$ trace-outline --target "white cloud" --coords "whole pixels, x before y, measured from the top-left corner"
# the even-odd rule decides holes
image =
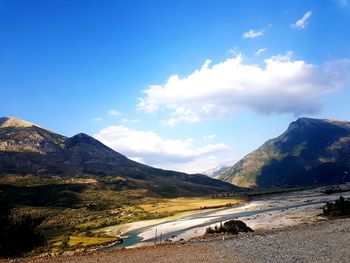
[[[304,16],[293,24],[291,24],[292,29],[293,28],[297,28],[300,29],[305,28],[308,23],[308,21],[310,18],[312,14],[312,13],[313,12],[309,11],[305,13]]]
[[[108,146],[132,159],[137,160],[150,165],[163,166],[163,164],[178,164],[191,162],[199,158],[203,158],[207,155],[228,151],[230,147],[222,143],[216,144],[211,144],[201,147],[194,148],[192,144],[194,140],[190,138],[185,140],[175,139],[165,139],[153,132],[149,131],[142,131],[133,129],[123,126],[109,126],[93,136]]]
[[[204,135],[203,138],[206,139],[210,140],[215,138],[218,136],[215,134],[210,134],[208,135]]]
[[[317,113],[320,109],[318,100],[321,95],[334,91],[344,85],[349,74],[349,60],[334,61],[323,65],[314,65],[301,60],[294,60],[291,51],[284,55],[273,56],[265,60],[265,65],[245,64],[240,54],[234,58],[229,58],[224,61],[211,66],[211,61],[207,60],[204,65],[189,75],[181,78],[177,75],[171,75],[164,85],[152,85],[142,92],[146,95],[140,99],[137,109],[149,113],[165,110],[169,113],[168,118],[161,121],[161,125],[172,126],[180,122],[194,123],[206,118],[217,118],[221,116],[228,115],[240,109],[248,109],[260,114],[285,113],[292,113],[296,115]]]
[[[250,30],[244,33],[243,32],[242,38],[254,38],[264,35],[264,31],[263,29],[261,30],[250,29]]]
[[[95,122],[102,121],[102,118],[98,117],[94,117],[96,118],[92,118],[91,121]]]
[[[120,120],[120,123],[124,124],[131,123],[137,123],[141,121],[138,119],[134,119],[122,118],[124,119]]]
[[[262,48],[258,50],[255,52],[255,55],[259,55],[266,51],[268,49],[264,48]]]
[[[118,111],[114,109],[109,109],[111,110],[108,110],[107,114],[111,116],[118,116],[122,114]]]

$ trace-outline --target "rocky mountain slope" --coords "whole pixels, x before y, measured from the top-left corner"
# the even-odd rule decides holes
[[[230,184],[201,175],[194,175],[158,169],[145,165],[133,161],[111,149],[92,137],[85,134],[81,133],[69,138],[55,133],[28,122],[15,118],[10,118],[4,117],[0,119],[0,174],[40,175],[45,176],[49,175],[78,177],[85,176],[112,176],[117,178],[121,189],[135,189],[139,188],[146,189],[163,196],[196,195],[207,194],[221,192],[230,192],[239,189]]]
[[[350,181],[350,122],[324,119],[301,118],[291,123],[286,131],[281,135],[264,143],[261,147],[246,156],[237,163],[222,174],[218,176],[219,179],[239,186],[250,187],[277,187],[332,184]]]

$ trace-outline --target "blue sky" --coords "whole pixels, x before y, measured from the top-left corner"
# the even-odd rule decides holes
[[[231,164],[260,145],[266,140],[279,134],[298,116],[349,120],[350,30],[350,2],[343,0],[313,1],[210,1],[187,0],[109,1],[30,1],[0,0],[0,88],[1,94],[0,115],[20,117],[70,137],[80,131],[92,135],[128,157],[159,167],[196,173],[222,163]]]

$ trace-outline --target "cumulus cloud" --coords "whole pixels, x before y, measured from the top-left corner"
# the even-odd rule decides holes
[[[266,48],[262,48],[258,50],[255,52],[255,55],[259,55],[266,51]]]
[[[194,148],[193,145],[193,139],[190,138],[185,140],[175,139],[165,139],[153,132],[149,131],[144,131],[133,129],[123,126],[110,126],[93,135],[94,137],[111,148],[123,154],[132,159],[137,160],[150,165],[160,165],[164,163],[166,164],[183,163],[194,161],[198,158],[202,158],[208,155],[227,151],[231,148],[223,143],[204,145],[206,146]]]
[[[189,75],[184,77],[173,75],[162,85],[152,85],[143,91],[144,95],[140,100],[136,108],[150,114],[165,109],[168,113],[168,118],[161,120],[161,125],[172,126],[180,122],[197,122],[205,118],[216,118],[230,114],[241,109],[249,109],[256,113],[262,114],[283,113],[292,113],[296,115],[317,113],[321,109],[318,100],[321,95],[334,91],[344,85],[349,74],[349,60],[342,60],[330,62],[323,65],[316,65],[300,60],[293,59],[292,51],[284,55],[273,56],[263,61],[265,65],[245,64],[241,55],[227,59],[223,62],[212,65],[209,59],[201,67]]]
[[[305,13],[303,17],[294,23],[292,24],[291,25],[292,28],[296,28],[301,29],[305,28],[308,23],[308,21],[310,18],[312,14],[312,13],[313,12],[309,11]]]
[[[102,118],[98,117],[95,117],[90,120],[94,122],[102,121]]]
[[[250,29],[250,30],[242,34],[242,38],[250,38],[248,39],[256,38],[260,36],[264,35],[264,31],[263,29],[261,30]]]
[[[114,109],[109,109],[111,110],[108,110],[107,114],[111,116],[118,116],[122,114],[118,111]]]

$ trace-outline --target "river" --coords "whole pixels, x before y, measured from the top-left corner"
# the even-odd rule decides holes
[[[238,219],[243,221],[250,227],[255,230],[264,229],[264,230],[287,227],[293,225],[315,221],[322,219],[319,214],[322,212],[321,206],[328,201],[334,201],[341,195],[349,199],[350,192],[337,193],[330,195],[323,194],[324,188],[314,189],[271,195],[259,198],[239,206],[228,208],[211,209],[184,214],[180,218],[151,220],[131,223],[126,225],[122,228],[118,227],[118,230],[122,229],[122,235],[127,236],[122,244],[117,244],[102,249],[105,250],[112,250],[120,248],[127,248],[152,244],[161,242],[174,242],[182,239],[186,240],[195,237],[203,235],[206,227],[232,219]],[[106,233],[112,233],[117,228],[112,226],[105,229]]]

